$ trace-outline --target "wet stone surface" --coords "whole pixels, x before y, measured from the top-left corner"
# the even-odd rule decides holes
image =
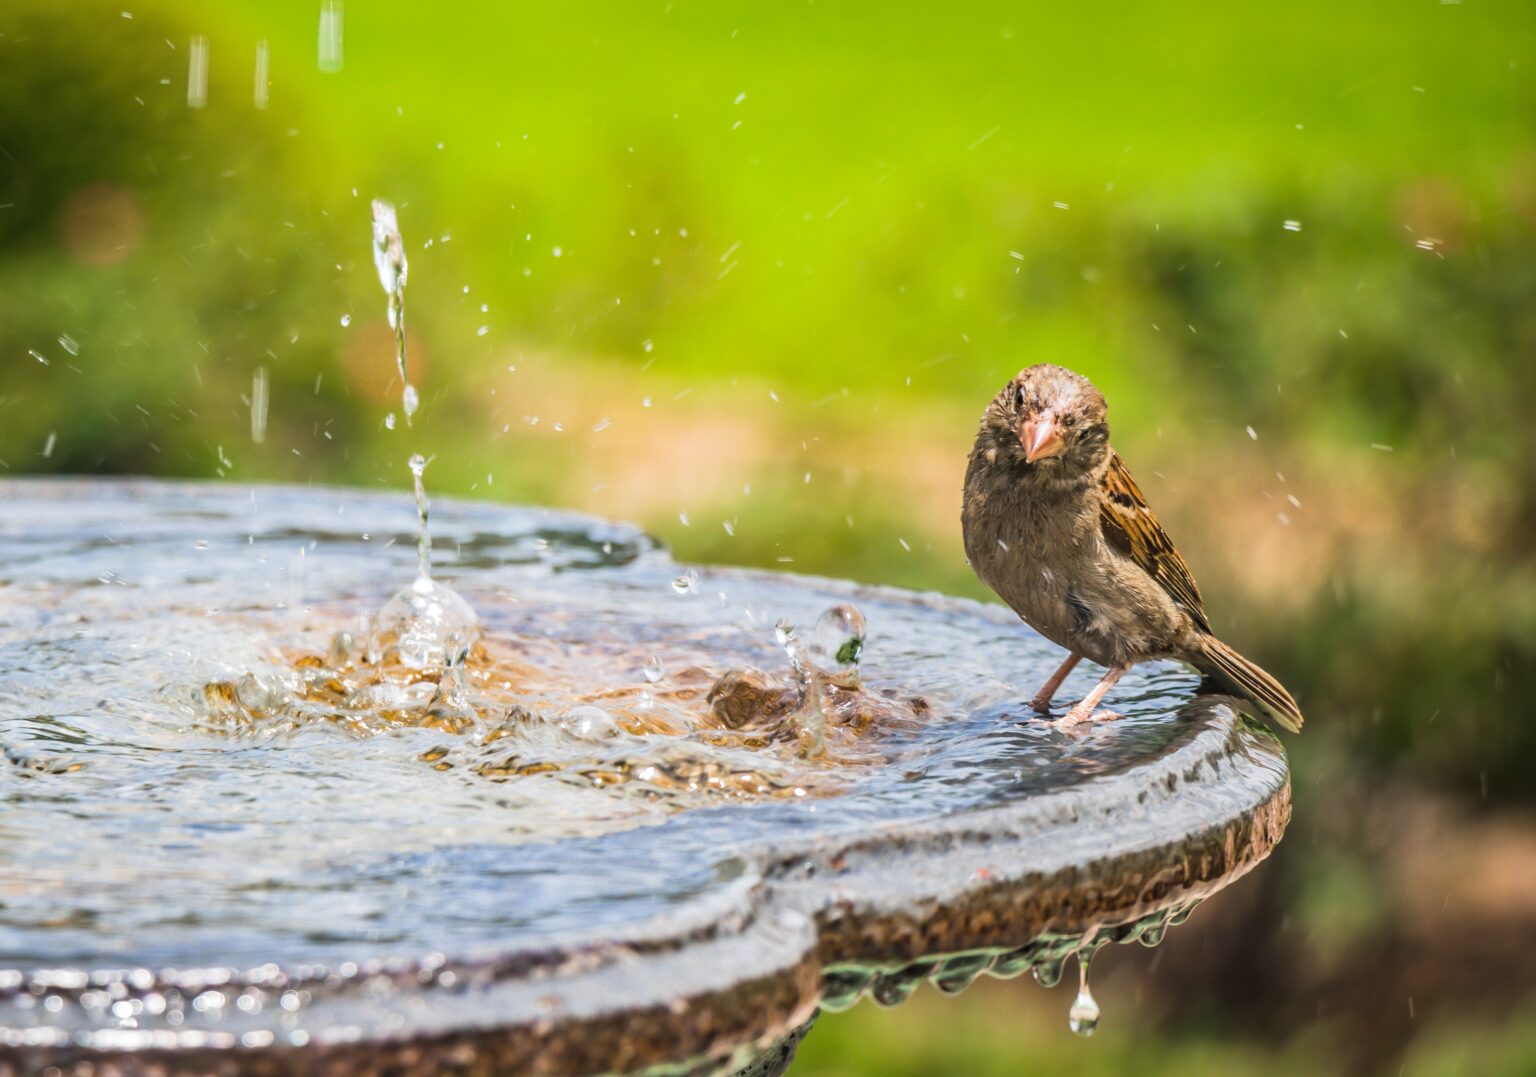
[[[1239,719],[1219,697],[1190,698],[1197,678],[1173,666],[1134,669],[1116,692],[1124,720],[1064,733],[1032,718],[1024,701],[1060,656],[996,607],[820,580],[679,566],[634,529],[566,515],[468,503],[436,505],[434,579],[464,599],[480,622],[464,632],[457,606],[440,606],[456,633],[448,662],[371,619],[415,574],[410,499],[341,491],[138,483],[0,482],[0,890],[0,1072],[109,1063],[137,1068],[433,1072],[445,1058],[544,1073],[732,1072],[793,1038],[820,1007],[899,1002],[924,981],[955,992],[982,974],[1055,980],[1109,941],[1154,943],[1191,905],[1261,860],[1283,831],[1289,807],[1285,759],[1274,739]],[[1098,1015],[1085,982],[1071,1020],[1088,1032]]]

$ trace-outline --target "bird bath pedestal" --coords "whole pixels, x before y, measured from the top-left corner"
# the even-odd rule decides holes
[[[1116,696],[1125,719],[1064,733],[1034,719],[1021,700],[1060,657],[998,607],[840,582],[734,570],[685,571],[637,530],[565,514],[445,501],[434,520],[441,575],[479,611],[484,638],[457,680],[375,675],[360,658],[368,615],[410,575],[412,513],[404,498],[335,490],[132,482],[0,482],[0,1075],[41,1071],[112,1073],[779,1073],[817,1010],[844,1009],[865,995],[893,1005],[925,980],[954,992],[982,973],[1059,978],[1064,960],[1112,941],[1155,943],[1193,904],[1253,867],[1279,839],[1290,813],[1287,768],[1277,741],[1172,666],[1133,670]],[[807,631],[830,605],[853,602],[870,626],[857,682],[829,689],[815,752],[807,752],[802,693],[773,634],[781,617]]]

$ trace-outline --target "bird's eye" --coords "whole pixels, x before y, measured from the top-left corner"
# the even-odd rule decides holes
[[[1022,385],[1015,388],[1014,399],[1014,405],[1016,410],[1022,411],[1024,407],[1024,391]]]
[[[1062,417],[1061,421],[1062,425],[1067,428],[1071,428],[1075,426],[1077,421],[1075,417],[1070,415]]]

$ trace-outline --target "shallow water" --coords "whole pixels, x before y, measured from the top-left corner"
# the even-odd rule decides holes
[[[1197,679],[1176,666],[1136,668],[1115,689],[1122,721],[1066,734],[1031,719],[1024,703],[1060,656],[999,609],[796,577],[701,570],[697,588],[674,589],[680,568],[635,530],[557,514],[445,501],[436,515],[436,572],[478,610],[486,632],[473,718],[459,731],[406,722],[230,721],[195,705],[205,686],[257,674],[280,679],[376,608],[413,575],[412,508],[406,497],[273,488],[8,482],[0,496],[0,967],[229,967],[498,952],[620,930],[738,880],[748,855],[771,836],[832,834],[945,815],[1107,775],[1182,745],[1200,725],[1170,717]],[[852,597],[869,621],[861,670],[867,691],[921,697],[931,710],[918,722],[899,716],[833,741],[825,758],[804,759],[793,742],[748,743],[708,722],[704,691],[728,667],[752,664],[789,683],[789,663],[773,636],[780,617],[809,628],[826,607]],[[560,720],[572,707],[596,704],[623,726],[612,738],[580,739]],[[1083,669],[1067,683],[1064,700],[1083,693],[1094,673]],[[743,772],[768,779],[760,785],[710,779]]]

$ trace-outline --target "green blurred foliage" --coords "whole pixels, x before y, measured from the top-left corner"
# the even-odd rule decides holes
[[[368,198],[396,201],[410,252],[409,324],[426,407],[410,442],[434,453],[433,490],[635,514],[689,560],[755,564],[982,596],[955,542],[959,468],[982,404],[1010,374],[1033,360],[1062,361],[1096,378],[1111,399],[1117,442],[1197,570],[1218,624],[1290,683],[1310,716],[1307,736],[1293,742],[1299,819],[1264,884],[1308,932],[1295,962],[1371,944],[1399,930],[1382,892],[1388,869],[1340,819],[1343,806],[1386,779],[1496,807],[1536,801],[1536,543],[1536,20],[1521,0],[1470,3],[1017,5],[981,0],[911,12],[873,3],[464,5],[444,10],[396,1],[347,6],[344,70],[316,70],[316,2],[156,0],[132,6],[19,0],[0,12],[0,470],[167,474],[405,486],[406,440],[382,422],[397,392],[368,244]],[[188,54],[194,34],[209,39],[209,102],[187,107]],[[1256,1064],[1247,1046],[1200,1061],[1174,1043],[1156,1065],[1196,1069]],[[265,442],[250,437],[250,394],[265,369],[273,401]],[[937,1072],[941,1065],[908,1043],[868,1072]],[[258,40],[272,50],[270,104],[254,107],[251,70]],[[955,1072],[1013,1072],[1000,1062],[944,1055]],[[948,1037],[950,1048],[984,1051],[979,1034]],[[863,1018],[823,1022],[813,1045]],[[1082,1051],[1039,1068],[1088,1066]],[[622,471],[627,447],[651,472]]]

